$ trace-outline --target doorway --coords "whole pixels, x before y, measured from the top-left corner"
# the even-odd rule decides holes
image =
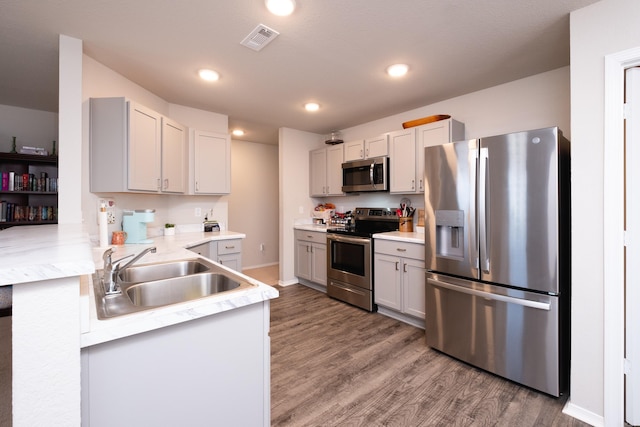
[[[625,357],[625,258],[625,253],[629,256],[640,250],[640,236],[633,245],[631,234],[625,234],[625,215],[629,215],[625,208],[625,165],[630,169],[640,169],[640,161],[633,166],[629,163],[625,164],[625,128],[621,124],[621,118],[624,117],[625,70],[640,66],[640,47],[605,56],[605,83],[604,134],[605,155],[604,164],[604,287],[606,291],[604,295],[604,424],[614,426],[623,425],[625,417],[634,414],[625,414],[625,372],[630,372],[631,363]],[[630,182],[628,191],[637,195],[640,191],[640,185]],[[634,380],[631,374],[626,380],[631,385]],[[635,277],[635,281],[640,279],[636,272],[631,272]],[[635,262],[629,262],[630,266],[637,263],[637,257]],[[633,281],[629,281],[628,286],[632,285]],[[640,117],[638,112],[635,117]]]
[[[636,426],[640,425],[640,368],[640,312],[640,249],[640,243],[637,238],[640,234],[640,67],[633,67],[625,70],[625,225],[626,241],[625,263],[625,421],[631,425]]]

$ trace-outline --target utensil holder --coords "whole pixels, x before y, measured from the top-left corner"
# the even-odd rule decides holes
[[[399,231],[402,232],[413,232],[413,218],[411,217],[400,217],[399,220]]]

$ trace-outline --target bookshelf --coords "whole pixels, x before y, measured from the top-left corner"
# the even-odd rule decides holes
[[[58,194],[57,189],[58,167],[58,157],[15,153],[0,153],[0,229],[16,226],[46,224],[56,224],[58,217]],[[13,172],[13,187],[10,187],[10,172]]]

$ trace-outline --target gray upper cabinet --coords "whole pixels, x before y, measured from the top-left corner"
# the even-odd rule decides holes
[[[109,192],[184,193],[186,189],[187,153],[187,131],[185,127],[152,110],[121,97],[116,98],[91,98],[90,103],[90,191],[95,192]]]
[[[191,150],[192,178],[190,182],[192,183],[190,194],[229,194],[231,191],[231,174],[230,170],[231,160],[231,144],[229,135],[205,131],[194,130],[192,136],[193,145]]]
[[[318,149],[310,151],[310,197],[321,197],[345,195],[342,191],[342,175],[343,147],[341,143],[330,147]]]

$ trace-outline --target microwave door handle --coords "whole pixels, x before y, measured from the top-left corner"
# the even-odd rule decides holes
[[[370,183],[375,190],[376,186],[374,180],[374,176],[375,162],[372,162],[370,166]]]

